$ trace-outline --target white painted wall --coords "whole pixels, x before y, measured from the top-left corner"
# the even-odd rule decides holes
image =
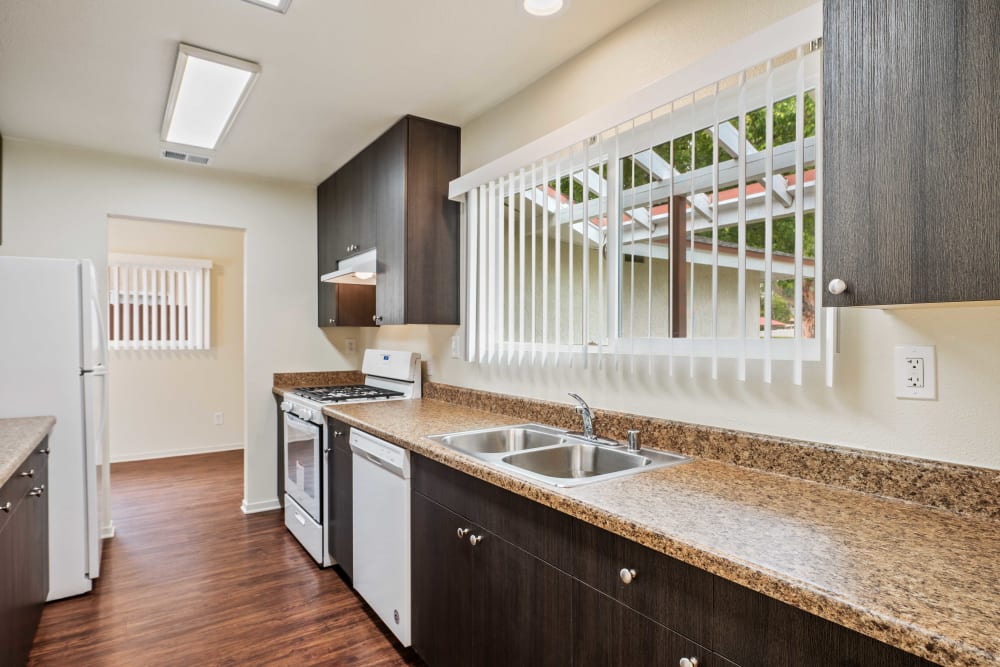
[[[244,500],[250,511],[271,506],[276,498],[275,441],[275,410],[270,391],[274,371],[336,370],[355,367],[332,344],[348,334],[342,331],[327,335],[316,327],[316,191],[310,186],[232,175],[190,165],[118,157],[68,147],[37,143],[5,137],[3,145],[3,255],[17,255],[91,258],[96,264],[99,277],[105,274],[108,215],[245,228],[245,313],[246,475]],[[146,409],[153,412],[159,407],[151,403]]]
[[[711,380],[708,361],[699,361],[691,378],[687,362],[676,363],[673,376],[664,364],[636,363],[634,372],[628,359],[598,367],[483,367],[450,358],[450,339],[456,327],[386,327],[361,332],[362,347],[376,345],[418,351],[429,357],[433,380],[476,388],[567,402],[566,391],[579,392],[597,407],[1000,469],[1000,438],[997,434],[1000,393],[999,306],[918,308],[901,310],[855,309],[843,311],[835,388],[825,388],[821,367],[808,367],[801,387],[792,386],[790,366],[778,365],[773,385],[761,382],[761,366],[750,364],[748,382],[739,382],[732,363],[721,363],[719,380]],[[743,37],[811,4],[811,0],[717,0],[710,3],[664,1],[463,128],[463,172],[469,171],[602,106],[608,95],[627,95],[710,54],[722,43]],[[895,400],[892,380],[893,346],[902,344],[937,345],[939,401]]]
[[[109,353],[111,367],[109,428],[111,461],[137,460],[244,448],[244,312],[243,281],[244,233],[243,229],[112,217],[108,222],[108,251],[114,253],[206,259],[211,261],[211,338],[209,350],[114,350]],[[215,412],[223,412],[223,425],[214,424]]]

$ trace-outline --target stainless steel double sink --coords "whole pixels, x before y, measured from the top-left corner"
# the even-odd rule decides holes
[[[560,487],[572,487],[687,462],[690,458],[666,451],[646,449],[630,452],[620,445],[593,441],[582,436],[551,427],[535,424],[525,424],[430,436],[431,440],[495,465],[508,471]]]

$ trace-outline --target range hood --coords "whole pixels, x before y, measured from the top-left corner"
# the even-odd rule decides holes
[[[344,284],[375,285],[377,268],[376,257],[376,251],[374,248],[357,255],[338,261],[338,270],[322,275],[320,279],[322,282]]]

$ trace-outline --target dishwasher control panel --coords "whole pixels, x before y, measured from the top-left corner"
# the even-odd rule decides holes
[[[410,474],[408,451],[404,449],[356,429],[352,428],[349,442],[352,450],[355,454],[365,457],[373,463],[381,466],[405,478],[409,478]]]

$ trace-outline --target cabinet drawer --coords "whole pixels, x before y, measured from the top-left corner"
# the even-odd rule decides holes
[[[711,574],[599,528],[577,521],[576,526],[576,547],[572,573],[583,582],[672,630],[711,648],[711,622],[713,579]],[[631,583],[623,583],[622,570],[630,570]]]
[[[10,478],[0,489],[0,508],[8,508],[7,503],[11,503],[8,509],[0,509],[0,529],[4,526],[19,504],[28,493],[35,487],[45,483],[45,466],[47,465],[46,454],[42,451],[47,448],[47,438],[28,457],[12,474]]]
[[[697,667],[733,667],[705,648],[588,586],[577,581],[574,590],[574,647],[573,664],[582,666],[603,665],[619,667],[678,666],[684,658]]]
[[[411,461],[413,490],[429,498],[542,560],[565,571],[570,569],[573,551],[574,525],[578,521],[567,515],[451,468],[420,456],[412,456]]]
[[[813,667],[840,667],[846,665],[877,665],[881,667],[932,667],[932,663],[888,645],[723,579],[717,579],[714,588],[714,605],[713,650],[741,666],[794,667],[802,665]]]

